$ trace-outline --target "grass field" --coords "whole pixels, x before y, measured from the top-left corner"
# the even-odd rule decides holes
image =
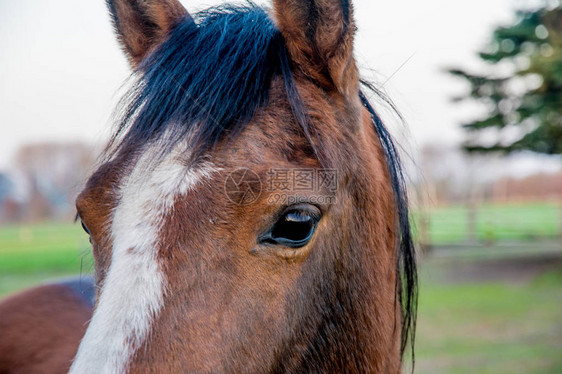
[[[78,224],[64,224],[48,223],[50,224],[10,226],[0,227],[0,297],[12,291],[26,287],[52,278],[84,272],[89,272],[92,267],[92,260],[89,249],[88,238]]]
[[[511,259],[504,258],[503,250],[475,249],[437,251],[421,263],[420,279],[421,283],[415,373],[562,373],[562,257],[560,249],[541,254],[532,246],[520,249]],[[92,261],[86,236],[77,224],[46,224],[42,225],[0,227],[0,296],[58,277],[91,272]],[[524,213],[512,212],[513,217],[517,214],[536,214],[537,220],[544,220],[539,207],[529,207]],[[460,214],[452,208],[440,213],[443,221]],[[547,235],[555,235],[554,227],[548,226]],[[549,209],[543,209],[547,216],[555,214]],[[509,209],[500,211],[509,216]],[[514,239],[510,234],[507,239]]]
[[[531,257],[519,257],[514,260],[454,258],[443,259],[431,258],[422,263],[418,328],[416,344],[416,373],[558,373],[562,373],[562,253],[555,257],[549,255],[544,261]]]

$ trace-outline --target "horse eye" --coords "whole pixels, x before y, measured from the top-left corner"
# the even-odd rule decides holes
[[[81,221],[81,225],[84,231],[89,235],[91,235],[90,232],[86,226],[83,221]]]
[[[310,206],[305,208],[303,207],[290,209],[282,215],[274,225],[270,232],[262,238],[262,242],[273,244],[278,244],[293,248],[299,248],[305,246],[311,239],[315,231],[318,222],[320,218],[320,212],[316,207]]]

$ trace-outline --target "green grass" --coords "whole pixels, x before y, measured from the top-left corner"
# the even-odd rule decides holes
[[[42,280],[83,272],[88,273],[91,269],[92,263],[87,236],[83,232],[79,225],[67,224],[50,224],[44,224],[0,227],[0,296],[20,288],[29,286]]]
[[[436,282],[431,275],[438,270],[431,260],[422,271],[416,346],[417,362],[416,373],[562,373],[562,269],[554,270],[528,281],[522,282],[506,281],[459,283]]]
[[[484,204],[477,210],[477,234],[478,240],[484,243],[503,241],[530,241],[540,239],[553,239],[562,234],[560,232],[562,224],[562,209],[559,204],[546,202],[532,203]],[[468,214],[465,206],[448,206],[435,208],[430,211],[430,239],[433,244],[451,244],[465,242],[468,238],[467,230],[468,226]]]

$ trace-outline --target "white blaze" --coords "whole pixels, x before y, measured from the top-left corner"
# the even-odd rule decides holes
[[[126,372],[131,357],[145,340],[150,332],[152,322],[162,308],[166,284],[165,276],[157,260],[158,234],[163,220],[173,207],[175,198],[189,191],[203,178],[207,177],[216,170],[210,163],[189,170],[181,160],[180,152],[173,152],[155,167],[149,169],[152,152],[147,151],[140,158],[129,177],[124,179],[120,188],[120,200],[113,214],[113,222],[111,228],[113,243],[111,263],[103,285],[95,312],[70,370],[71,374],[103,373],[114,374]]]

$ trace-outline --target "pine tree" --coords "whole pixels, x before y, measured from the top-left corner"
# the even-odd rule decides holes
[[[562,154],[562,6],[558,1],[556,6],[547,6],[534,10],[518,11],[516,23],[508,26],[496,28],[486,49],[478,55],[490,69],[486,74],[473,74],[461,69],[450,69],[449,73],[462,78],[470,83],[470,92],[462,97],[453,98],[454,101],[475,100],[484,104],[487,109],[486,117],[462,125],[467,133],[467,139],[463,145],[468,152],[503,152],[507,153],[524,150],[548,154]]]

